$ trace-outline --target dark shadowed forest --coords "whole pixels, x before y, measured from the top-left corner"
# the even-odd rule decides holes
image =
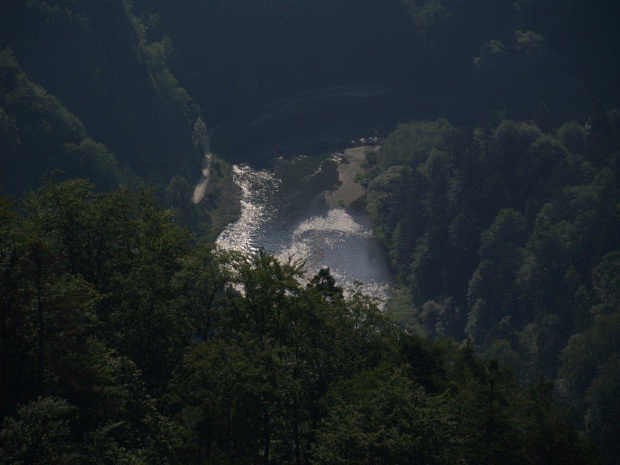
[[[620,2],[604,0],[2,0],[0,7],[0,464],[472,464],[620,464],[620,110]],[[380,143],[366,151],[360,182],[375,237],[384,245],[397,284],[385,305],[359,287],[344,289],[327,267],[309,277],[303,257],[282,261],[261,250],[250,256],[218,248],[213,241],[239,214],[240,195],[230,168],[235,163],[265,163],[278,146],[336,148],[371,131],[379,135]],[[193,201],[194,187],[206,169],[208,180],[202,201]]]

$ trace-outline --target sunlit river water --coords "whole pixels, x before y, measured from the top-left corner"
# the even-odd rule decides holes
[[[241,205],[242,213],[238,221],[229,225],[216,240],[221,248],[251,253],[261,248],[283,260],[290,258],[307,260],[306,271],[311,276],[322,267],[329,267],[338,284],[350,289],[355,281],[360,281],[365,291],[383,299],[389,294],[389,288],[393,281],[389,270],[385,251],[372,232],[369,219],[362,205],[345,210],[330,208],[325,199],[325,193],[336,186],[338,181],[337,164],[333,159],[316,156],[296,156],[275,160],[269,169],[255,169],[245,165],[234,165],[233,178],[242,191]]]

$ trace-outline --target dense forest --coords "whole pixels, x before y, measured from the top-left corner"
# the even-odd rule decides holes
[[[0,464],[264,463],[475,464],[531,463],[620,464],[620,111],[620,3],[608,0],[65,0],[5,0],[0,3],[0,435]],[[368,150],[362,183],[374,231],[387,250],[398,284],[384,311],[359,289],[343,290],[326,268],[304,282],[304,261],[281,262],[263,251],[249,257],[217,249],[211,241],[238,212],[239,197],[229,171],[230,162],[256,162],[270,152],[268,142],[289,135],[325,144],[325,126],[336,132],[387,131],[379,149]],[[191,193],[211,150],[209,186],[203,201],[194,204]]]
[[[368,173],[368,209],[375,223],[375,230],[390,252],[390,258],[403,284],[390,311],[402,326],[434,338],[450,337],[471,342],[479,353],[510,365],[521,382],[530,383],[540,378],[557,379],[557,397],[611,454],[615,454],[620,415],[616,369],[620,346],[619,307],[620,181],[619,176],[620,120],[618,111],[606,112],[598,102],[584,127],[572,121],[554,129],[543,105],[528,123],[497,119],[475,129],[455,128],[444,120],[403,124],[389,136],[379,151],[367,157],[374,165]]]
[[[521,389],[510,369],[494,360],[485,363],[476,356],[472,345],[461,346],[447,339],[434,343],[397,329],[368,297],[356,292],[346,297],[325,268],[306,285],[299,283],[303,262],[281,263],[265,253],[249,258],[220,251],[207,244],[192,245],[187,233],[173,223],[169,212],[159,208],[149,194],[118,190],[97,194],[85,180],[56,183],[51,179],[24,200],[22,216],[13,212],[9,200],[3,197],[1,214],[2,312],[0,340],[2,345],[0,461],[7,464],[92,463],[415,463],[510,463],[599,463],[592,446],[580,438],[568,415],[553,404],[553,383],[541,380]]]

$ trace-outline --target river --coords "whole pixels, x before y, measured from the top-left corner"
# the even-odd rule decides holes
[[[319,155],[297,155],[275,158],[266,169],[253,168],[245,164],[233,165],[233,179],[242,191],[240,218],[225,229],[217,239],[217,244],[224,249],[252,253],[261,248],[282,260],[290,258],[306,260],[306,271],[310,277],[323,267],[329,267],[338,284],[349,290],[354,286],[355,281],[359,281],[364,291],[383,300],[388,296],[390,287],[393,283],[385,250],[372,233],[370,222],[363,205],[353,205],[347,209],[330,207],[326,200],[326,193],[336,187],[338,182],[337,162],[333,156]]]

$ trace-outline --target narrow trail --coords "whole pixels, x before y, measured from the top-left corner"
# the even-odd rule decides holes
[[[200,203],[204,197],[207,186],[209,181],[210,175],[210,171],[212,158],[212,154],[209,152],[205,154],[205,158],[203,162],[202,175],[198,183],[195,188],[192,200],[194,204]]]
[[[203,200],[210,177],[210,172],[213,154],[212,156],[210,143],[211,135],[221,124],[219,124],[211,129],[208,134],[205,141],[205,156],[203,160],[201,177],[195,188],[192,198],[192,202],[195,204],[199,204]]]

